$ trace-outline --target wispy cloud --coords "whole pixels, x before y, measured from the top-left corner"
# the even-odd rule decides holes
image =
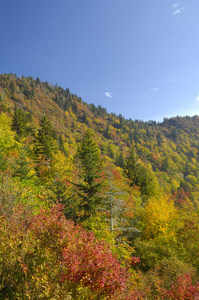
[[[109,92],[105,92],[105,94],[107,97],[112,98],[112,95],[115,95]]]
[[[179,3],[175,3],[172,5],[172,9],[175,9],[181,5]]]
[[[183,9],[186,7],[184,6],[178,9],[173,12],[174,15],[179,14],[181,14]]]
[[[160,89],[156,87],[157,88],[151,88],[151,91],[158,91]]]
[[[181,14],[185,7],[185,6],[178,3],[175,3],[172,5],[173,15]]]
[[[199,93],[196,99],[196,101],[199,101]]]

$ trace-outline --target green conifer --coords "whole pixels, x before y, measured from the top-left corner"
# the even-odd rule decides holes
[[[154,174],[138,161],[138,158],[133,145],[126,160],[125,171],[126,177],[130,180],[130,184],[131,186],[135,185],[139,187],[141,192],[142,196],[149,197],[154,195],[157,193],[159,186],[158,181]]]
[[[17,134],[19,138],[25,136],[28,130],[26,124],[27,126],[28,119],[26,114],[21,108],[17,108],[15,105],[14,116],[13,114],[12,125],[12,130],[14,130]]]
[[[83,138],[83,139],[78,148],[76,155],[76,161],[79,162],[80,168],[79,178],[79,182],[73,184],[77,189],[77,193],[80,199],[80,209],[84,211],[84,219],[96,212],[97,207],[101,202],[101,197],[100,192],[103,186],[102,173],[103,168],[102,161],[100,157],[100,150],[94,140],[90,131],[87,131]]]
[[[34,148],[36,157],[39,158],[43,158],[50,159],[52,155],[53,146],[52,133],[51,125],[46,116],[45,114],[41,119],[40,122],[40,128],[34,142],[35,142],[35,146]]]
[[[19,158],[16,159],[14,168],[14,172],[13,176],[20,178],[18,179],[21,180],[28,180],[32,178],[34,173],[31,176],[31,171],[32,169],[30,163],[27,159],[27,150],[23,147],[20,153]]]

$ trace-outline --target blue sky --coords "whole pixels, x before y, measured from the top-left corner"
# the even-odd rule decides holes
[[[138,119],[146,121],[151,120],[162,121],[163,117],[194,115],[199,114],[199,0],[191,0],[174,1],[168,0],[16,0],[1,0],[0,7],[0,73],[15,73],[19,76],[31,76],[67,88],[87,102],[106,107],[108,112],[120,113],[126,118]]]

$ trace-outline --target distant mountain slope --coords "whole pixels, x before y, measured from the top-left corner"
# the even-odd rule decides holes
[[[56,135],[62,135],[64,140],[68,145],[70,153],[74,154],[76,150],[77,144],[81,139],[83,134],[88,128],[92,129],[95,138],[105,158],[111,160],[118,166],[123,167],[124,162],[132,144],[135,146],[139,158],[142,163],[154,172],[164,190],[174,192],[182,188],[191,192],[194,198],[198,200],[199,192],[199,116],[189,117],[177,117],[166,119],[161,123],[157,123],[154,121],[145,122],[136,120],[126,119],[121,115],[111,114],[107,113],[106,109],[99,106],[97,107],[93,104],[88,104],[82,101],[81,97],[70,93],[69,88],[65,89],[56,85],[52,85],[47,82],[41,82],[39,78],[35,79],[23,76],[18,79],[16,75],[10,74],[0,75],[0,110],[12,117],[15,106],[19,107],[32,116],[31,124],[32,128],[37,129],[39,120],[45,113],[50,121]]]

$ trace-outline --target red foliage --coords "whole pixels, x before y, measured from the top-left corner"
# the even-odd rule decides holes
[[[190,193],[181,188],[182,189],[180,189],[174,193],[173,197],[175,202],[177,206],[181,207],[185,204],[189,204],[188,199],[190,199]]]
[[[67,268],[62,275],[62,280],[68,279],[71,282],[81,282],[85,286],[90,287],[92,291],[97,291],[101,294],[113,294],[117,290],[123,289],[125,285],[126,273],[121,267],[120,265],[113,256],[109,248],[104,243],[95,241],[94,236],[90,233],[86,233],[80,228],[76,227],[76,234],[78,235],[78,239],[74,236],[74,244],[69,245],[64,249],[62,262]]]
[[[192,219],[192,220],[186,218],[184,221],[184,225],[182,229],[179,232],[179,236],[182,241],[183,239],[186,244],[187,242],[195,244],[197,242],[198,230],[198,226],[196,221]]]
[[[176,281],[172,284],[171,285],[171,289],[167,290],[161,290],[161,298],[159,299],[181,300],[199,299],[197,298],[199,295],[199,283],[198,283],[195,285],[193,285],[192,279],[190,275],[186,274],[188,275],[182,275],[177,277]]]
[[[57,263],[62,266],[62,272],[60,282],[68,281],[74,284],[86,286],[101,295],[112,295],[118,290],[122,291],[125,286],[125,282],[128,276],[126,271],[122,267],[110,250],[109,246],[103,242],[97,241],[92,233],[87,232],[77,225],[75,226],[73,222],[65,219],[61,211],[63,207],[59,204],[54,206],[50,212],[41,211],[39,215],[35,216],[31,221],[31,229],[40,241],[42,247],[47,247],[52,249],[57,252],[57,257],[59,257]]]
[[[134,267],[135,265],[140,263],[141,262],[140,257],[140,256],[136,257],[132,257],[132,261],[131,262]]]

